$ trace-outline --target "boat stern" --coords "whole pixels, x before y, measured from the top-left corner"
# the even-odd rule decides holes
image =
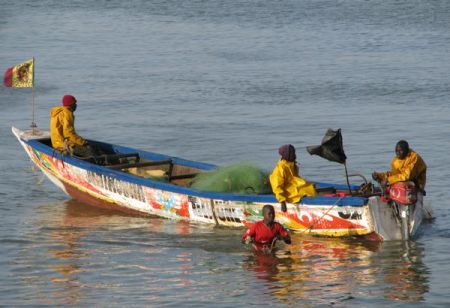
[[[414,237],[422,223],[424,215],[423,200],[423,196],[419,194],[416,203],[411,205],[403,205],[385,201],[380,196],[374,196],[369,198],[369,210],[372,217],[371,222],[371,228],[384,240],[408,240]]]

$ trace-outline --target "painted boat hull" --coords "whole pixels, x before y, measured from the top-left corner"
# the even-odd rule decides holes
[[[245,227],[262,218],[261,208],[266,204],[272,204],[276,212],[276,220],[292,231],[320,236],[343,237],[356,236],[374,240],[399,240],[403,239],[398,217],[396,217],[391,205],[383,201],[379,196],[359,197],[317,197],[303,198],[301,204],[287,204],[288,212],[282,212],[278,203],[273,195],[249,195],[226,193],[216,193],[200,191],[168,183],[164,183],[86,162],[70,156],[63,156],[41,141],[49,139],[49,133],[44,131],[22,131],[13,127],[12,130],[33,163],[58,187],[72,198],[94,206],[142,215],[150,215],[199,223],[231,227]],[[141,156],[156,160],[171,158],[177,164],[207,170],[213,169],[217,166],[182,159],[175,157],[108,144],[111,148],[120,153],[138,151]],[[420,198],[409,216],[409,238],[414,236],[423,219],[423,199]]]

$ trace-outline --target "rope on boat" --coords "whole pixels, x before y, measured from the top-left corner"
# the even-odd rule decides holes
[[[65,168],[64,160],[64,156],[63,152],[56,149],[53,149],[52,154],[52,158],[55,158],[56,153],[59,152],[61,156],[61,160],[63,168]]]
[[[217,217],[215,211],[214,202],[211,198],[210,200],[212,215],[217,226],[218,225],[219,225]]]
[[[321,217],[310,226],[306,229],[300,233],[311,232],[312,228],[328,214],[331,210],[337,206],[340,201],[345,197],[343,196],[341,197],[339,197],[333,206],[328,209]]]

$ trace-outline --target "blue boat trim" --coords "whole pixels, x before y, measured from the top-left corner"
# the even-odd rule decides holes
[[[306,197],[302,198],[300,204],[315,205],[327,205],[348,206],[361,207],[367,204],[368,198],[362,197],[332,197],[322,196],[318,196],[316,197]]]
[[[32,139],[28,140],[20,139],[34,149],[38,151],[54,157],[82,169],[139,185],[186,195],[204,198],[228,201],[238,201],[250,203],[278,203],[274,195],[258,195],[225,193],[207,192],[185,187],[144,178],[87,162],[68,156],[64,156],[59,152],[37,140]],[[218,167],[212,164],[197,162],[157,153],[144,151],[122,146],[90,140],[88,141],[96,144],[110,147],[113,151],[126,154],[133,153],[139,153],[140,157],[151,160],[163,160],[172,159],[175,164],[206,170],[211,170]],[[348,206],[360,207],[367,204],[368,199],[364,197],[347,197],[322,196],[318,197],[303,197],[300,204],[315,205],[325,205]],[[318,187],[334,187],[337,189],[348,189],[347,185],[338,184],[322,183],[317,182]],[[356,190],[359,186],[351,186],[351,188]]]

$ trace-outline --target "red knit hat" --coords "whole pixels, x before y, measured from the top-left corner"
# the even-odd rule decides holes
[[[77,102],[76,98],[74,96],[70,95],[65,95],[64,97],[63,95],[62,101],[62,105],[65,106],[71,106]]]

